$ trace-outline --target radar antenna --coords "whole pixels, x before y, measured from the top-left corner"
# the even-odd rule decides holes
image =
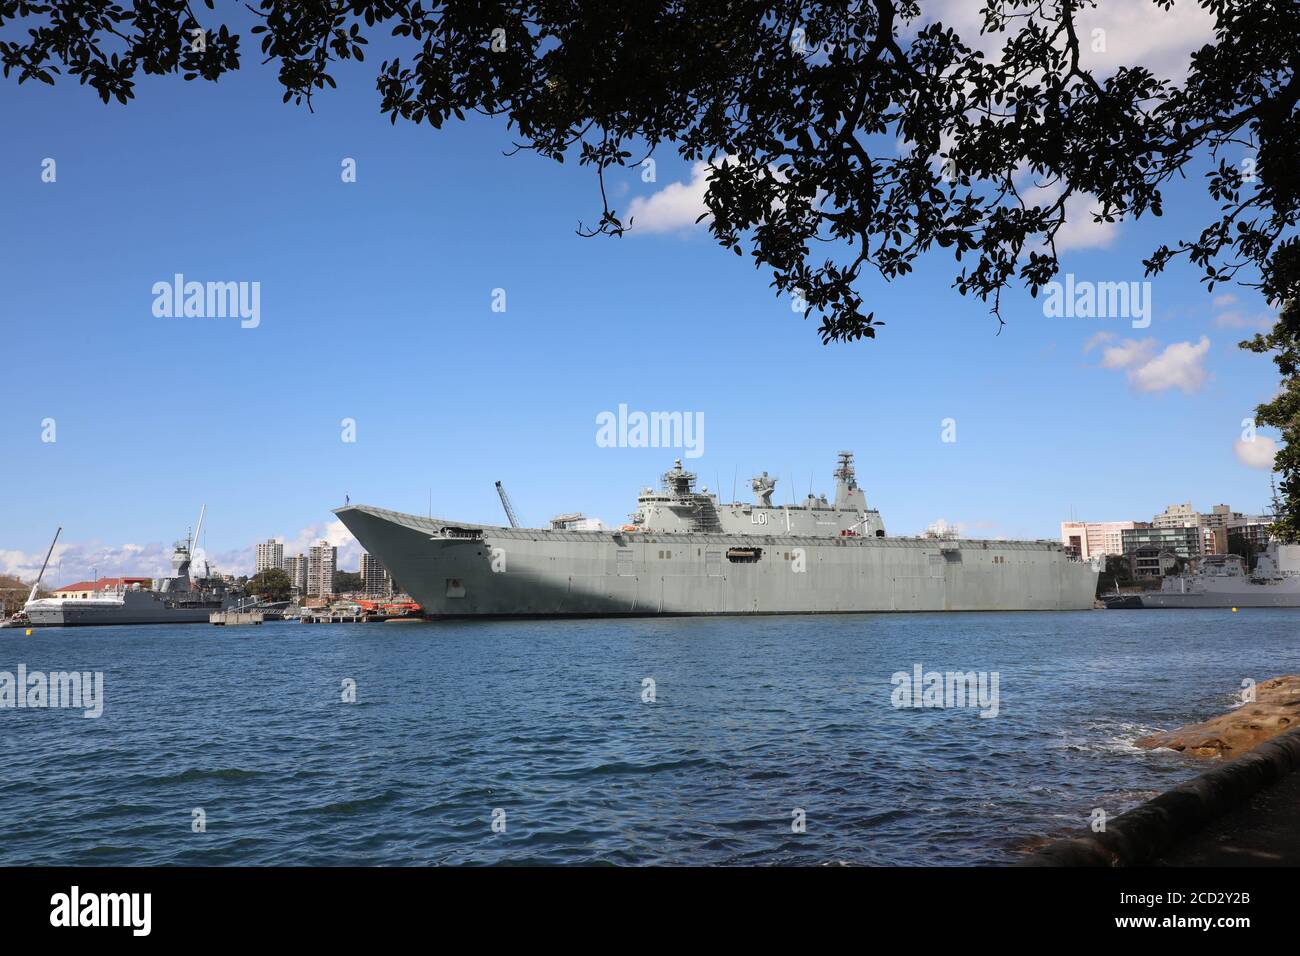
[[[770,477],[765,470],[761,476],[757,476],[751,479],[752,490],[759,499],[759,504],[763,507],[772,508],[771,497],[774,491],[778,478]]]
[[[509,522],[511,528],[518,528],[519,524],[516,515],[506,492],[501,481],[498,480],[494,483]]]
[[[837,454],[838,459],[837,466],[834,476],[837,480],[843,482],[851,489],[857,487],[853,462],[853,453],[848,451],[842,451]]]

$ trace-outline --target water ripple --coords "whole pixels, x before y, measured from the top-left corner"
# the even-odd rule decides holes
[[[0,710],[0,862],[4,864],[357,865],[489,864],[972,865],[1009,862],[1044,839],[1084,826],[1094,808],[1120,813],[1204,768],[1183,755],[1137,749],[1138,737],[1224,710],[1244,677],[1258,679],[1298,670],[1293,612],[1253,610],[1240,614],[1200,611],[755,618],[439,624],[415,628],[271,624],[245,629],[186,627],[43,630],[26,640],[0,630],[0,669],[104,671],[106,707],[98,721],[70,711]],[[1001,699],[997,718],[981,718],[977,709],[894,709],[890,678],[919,664],[933,670],[998,671]],[[343,680],[356,680],[357,704],[341,702]],[[656,702],[641,702],[644,678],[655,679]]]

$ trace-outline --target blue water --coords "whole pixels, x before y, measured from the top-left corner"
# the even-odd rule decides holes
[[[1246,610],[967,614],[312,626],[288,623],[222,630],[205,625],[0,631],[0,669],[103,671],[106,703],[99,720],[72,710],[0,709],[0,864],[831,864],[994,864],[1012,861],[1037,839],[1086,825],[1092,807],[1118,813],[1205,768],[1188,757],[1133,748],[1137,736],[1228,710],[1241,681],[1300,671],[1300,611]],[[999,715],[982,719],[977,709],[895,709],[889,677],[918,663],[927,669],[999,672]],[[341,702],[343,680],[356,680],[357,703]],[[796,807],[806,814],[806,833],[791,832]],[[193,809],[206,814],[206,832],[192,832]],[[641,701],[646,677],[654,678],[656,701]],[[504,810],[505,832],[493,832],[493,810]]]

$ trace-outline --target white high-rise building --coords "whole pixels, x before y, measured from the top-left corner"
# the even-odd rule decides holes
[[[369,595],[389,596],[392,592],[392,585],[390,576],[381,561],[372,555],[363,552],[360,557],[360,563],[359,572],[363,580],[363,590]]]
[[[326,540],[321,540],[319,544],[308,548],[307,593],[312,595],[325,596],[333,593],[334,579],[337,568],[337,547],[329,545]]]
[[[297,589],[300,594],[307,594],[307,586],[308,558],[301,554],[284,559],[284,569],[290,581],[292,587]]]
[[[267,541],[258,543],[256,547],[256,553],[255,574],[268,569],[284,569],[284,544],[273,539],[268,539]]]

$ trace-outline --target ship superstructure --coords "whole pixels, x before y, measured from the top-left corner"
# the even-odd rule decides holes
[[[677,463],[663,475],[660,487],[643,489],[629,523],[614,531],[511,528],[401,513],[363,505],[350,505],[335,512],[368,552],[377,556],[431,617],[815,613],[878,611],[1051,610],[1092,608],[1098,569],[1094,564],[1074,560],[1057,541],[1005,541],[887,536],[879,512],[869,507],[856,478],[851,452],[841,452],[835,469],[835,500],[812,494],[801,504],[774,504],[775,479],[764,473],[753,478],[754,503],[721,503],[716,494],[695,489],[696,476]]]

